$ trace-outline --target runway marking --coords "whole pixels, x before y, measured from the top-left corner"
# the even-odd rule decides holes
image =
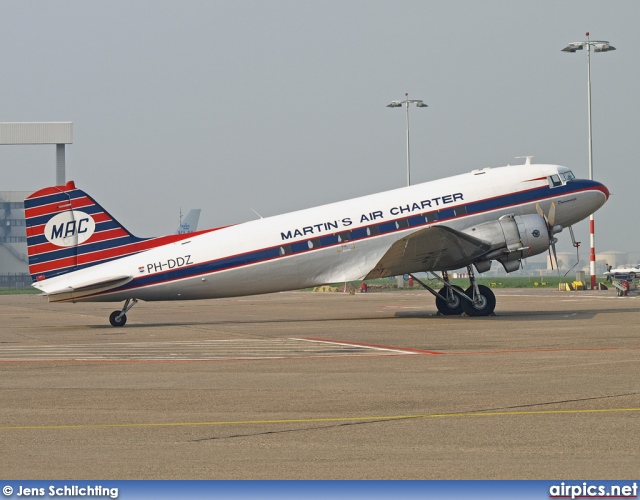
[[[124,342],[96,344],[39,345],[0,346],[0,362],[88,362],[123,362],[142,361],[153,362],[247,360],[258,360],[321,357],[345,357],[395,355],[413,355],[421,353],[415,350],[353,343],[328,341],[320,339],[305,339],[299,338],[275,339],[242,339],[156,342]]]
[[[179,362],[267,360],[317,358],[391,356],[416,355],[488,355],[530,353],[639,350],[640,346],[616,347],[552,348],[474,351],[442,351],[344,341],[331,339],[309,338],[294,338],[282,339],[241,339],[186,341],[148,342],[123,342],[100,344],[34,345],[0,346],[0,362]]]
[[[423,350],[411,348],[402,348],[383,345],[369,344],[353,342],[347,343],[343,343],[343,341],[332,340],[312,338],[307,338],[303,340],[318,342],[321,342],[339,345],[346,345],[364,347],[368,348],[386,350],[400,353],[405,354],[446,354],[439,351]]]
[[[488,417],[511,416],[554,415],[635,412],[640,411],[640,408],[611,408],[607,409],[584,409],[509,411],[483,412],[445,413],[402,415],[344,417],[311,418],[305,419],[275,419],[261,420],[227,421],[179,422],[153,423],[110,423],[63,425],[36,425],[14,426],[0,426],[0,431],[7,430],[20,430],[53,429],[64,430],[110,428],[136,428],[169,427],[218,426],[283,424],[308,423],[353,422],[386,421],[417,419],[464,417]]]

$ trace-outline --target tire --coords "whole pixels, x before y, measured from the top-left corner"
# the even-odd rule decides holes
[[[453,300],[450,304],[447,300],[447,288],[446,286],[441,289],[438,292],[439,297],[436,298],[436,306],[439,312],[443,315],[461,315],[463,312],[463,302],[468,302],[455,293],[453,293]],[[462,292],[462,288],[453,284],[452,287]]]
[[[491,289],[483,285],[478,286],[481,300],[479,305],[465,300],[462,301],[462,307],[467,316],[488,316],[492,314],[495,308],[496,302],[495,296]],[[473,297],[473,287],[469,287],[465,292],[469,297]]]
[[[127,320],[127,319],[126,315],[122,315],[118,320],[118,316],[120,315],[121,311],[114,311],[110,314],[109,319],[109,321],[112,326],[117,327],[121,327],[125,325]]]

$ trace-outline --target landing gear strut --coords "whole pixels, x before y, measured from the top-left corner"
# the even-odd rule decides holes
[[[436,306],[439,312],[443,315],[460,315],[463,311],[463,305],[464,299],[460,298],[463,291],[460,287],[449,284],[449,279],[447,271],[443,271],[442,278],[445,286],[438,291],[438,295],[436,297]],[[459,293],[454,292],[458,289]]]
[[[488,316],[492,314],[495,308],[496,302],[495,296],[491,290],[491,289],[483,285],[478,285],[475,276],[472,265],[468,265],[467,268],[471,285],[465,292],[466,296],[472,299],[471,301],[463,301],[462,306],[465,313],[469,316]]]
[[[495,308],[496,302],[495,296],[489,287],[478,285],[475,276],[472,265],[468,265],[467,268],[471,285],[466,291],[455,285],[450,284],[447,271],[442,271],[442,279],[433,273],[443,284],[443,288],[436,292],[435,290],[412,275],[413,279],[436,297],[436,306],[440,314],[445,315],[459,315],[464,312],[467,316],[488,316],[492,314]]]
[[[127,299],[121,311],[116,310],[112,312],[109,317],[110,324],[115,327],[121,327],[125,325],[127,320],[126,314],[138,301],[138,299]]]

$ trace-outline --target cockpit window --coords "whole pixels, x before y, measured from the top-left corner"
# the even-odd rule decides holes
[[[560,172],[557,174],[552,175],[548,177],[549,187],[556,187],[564,185],[569,182],[575,179],[575,175],[570,171],[566,171],[564,172]]]

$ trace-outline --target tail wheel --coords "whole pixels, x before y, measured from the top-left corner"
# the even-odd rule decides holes
[[[443,315],[461,315],[463,312],[463,303],[467,301],[459,296],[457,293],[450,291],[446,286],[441,289],[438,292],[439,297],[436,298],[436,306],[439,312]],[[462,292],[462,288],[453,284],[452,287]]]
[[[468,297],[472,297],[477,300],[472,301],[462,300],[462,307],[465,313],[469,316],[488,316],[492,314],[495,308],[496,302],[495,296],[491,289],[483,285],[478,285],[479,295],[473,296],[474,292],[473,287],[469,287],[465,292]]]
[[[116,310],[111,313],[109,317],[110,324],[115,327],[120,327],[125,325],[127,320],[127,318],[125,314],[120,315],[122,311]],[[119,318],[117,317],[120,316]]]

